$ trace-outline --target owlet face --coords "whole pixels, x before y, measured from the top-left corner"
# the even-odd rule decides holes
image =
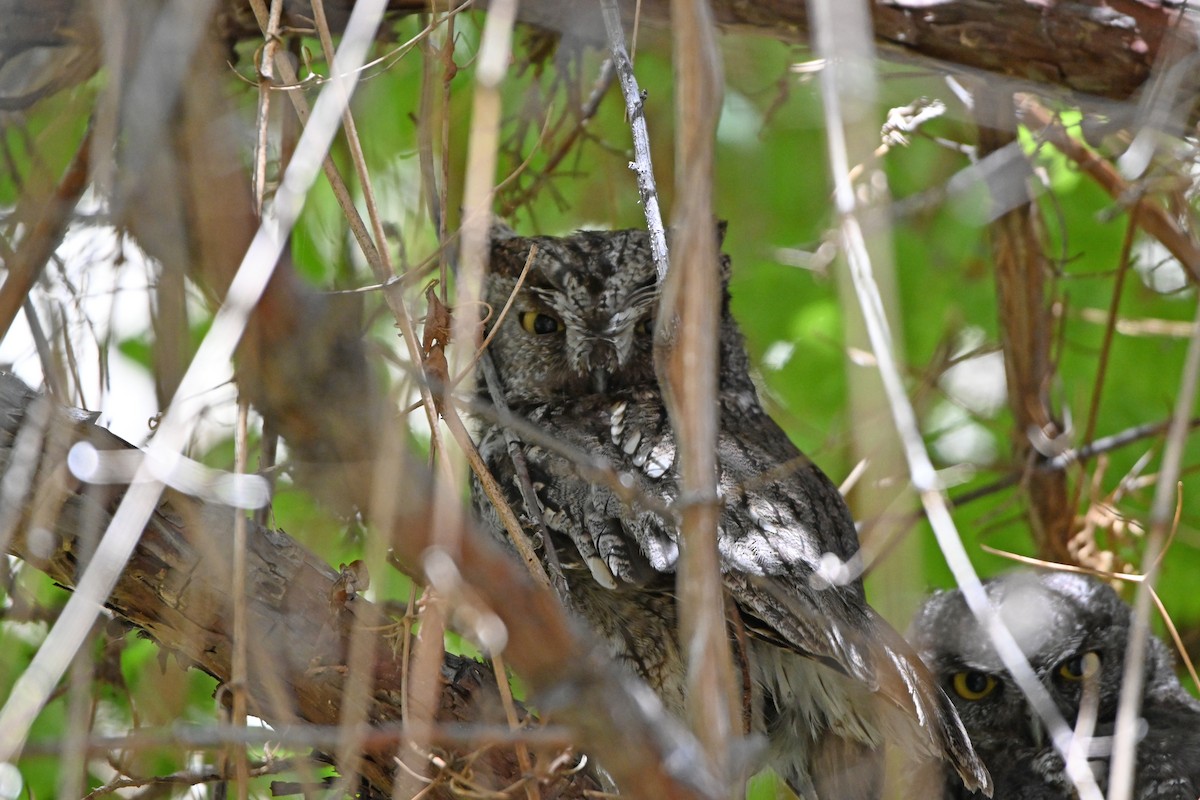
[[[1089,577],[1067,573],[1015,573],[985,583],[987,593],[1068,724],[1075,724],[1085,684],[1099,692],[1098,721],[1109,721],[1115,716],[1129,624],[1129,609],[1108,585]],[[987,634],[980,628],[959,591],[938,592],[923,605],[913,622],[910,639],[954,703],[972,740],[984,755],[1019,746],[1042,747],[1047,741],[1040,723],[1016,683],[1002,665]]]
[[[653,363],[653,331],[658,292],[648,236],[644,231],[582,232],[563,238],[494,235],[485,298],[492,309],[489,331],[515,288],[516,296],[489,348],[504,383],[506,402],[518,405],[656,385]],[[534,246],[536,250],[525,279],[517,290],[518,279]]]

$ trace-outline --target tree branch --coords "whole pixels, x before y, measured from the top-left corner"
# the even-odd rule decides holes
[[[1030,168],[1022,158],[1020,171],[1007,171],[999,177],[1006,185],[990,187],[998,199],[1002,194],[1016,197],[1019,201],[989,224],[997,290],[997,298],[1010,409],[1013,416],[1013,441],[1017,462],[1028,466],[1023,482],[1031,504],[1029,515],[1034,538],[1041,557],[1057,562],[1071,562],[1067,545],[1074,516],[1068,496],[1065,472],[1031,469],[1040,456],[1048,454],[1040,442],[1052,444],[1065,432],[1050,406],[1052,322],[1045,280],[1052,272],[1044,251],[1044,237],[1039,208],[1033,203],[1026,182]],[[1006,92],[981,89],[976,106],[980,140],[980,159],[1015,142],[1016,121],[1013,96]]]
[[[534,587],[510,557],[472,530],[463,529],[455,611],[468,616],[493,615],[506,631],[506,657],[526,679],[541,712],[569,726],[576,740],[601,757],[607,768],[632,797],[715,798],[693,741],[668,717],[648,689],[611,664],[601,650],[567,620],[551,593]],[[367,720],[386,727],[400,722],[402,665],[388,639],[399,627],[356,593],[352,583],[282,532],[254,526],[248,537],[247,623],[252,647],[246,687],[253,712],[277,724],[336,725],[342,703],[347,649],[356,618],[377,639]],[[167,491],[106,605],[114,613],[145,631],[166,651],[223,681],[230,680],[232,599],[229,582],[235,510]],[[55,408],[43,438],[51,444],[33,459],[36,472],[18,530],[7,549],[70,589],[80,573],[80,537],[103,526],[124,490],[83,485],[71,476],[64,461],[73,441],[87,441],[103,454],[131,450],[129,445],[90,422],[90,415]],[[479,664],[447,655],[437,721],[507,724],[490,675]],[[407,564],[419,564],[433,538],[428,524],[432,516],[426,476],[414,469],[407,475],[398,514],[389,527],[396,554]],[[13,376],[0,372],[0,474],[9,474],[15,440],[37,396]],[[502,789],[523,778],[512,749],[506,745],[470,755],[475,782]],[[366,752],[359,771],[380,792],[389,796],[395,739],[384,737]],[[543,797],[578,797],[599,787],[589,775],[568,775],[560,771],[539,775]],[[451,769],[468,757],[468,748],[438,750]],[[455,796],[444,785],[433,796]]]
[[[876,42],[884,57],[905,61],[937,62],[940,68],[979,71],[1025,83],[1060,87],[1076,94],[1120,101],[1133,100],[1148,83],[1162,54],[1171,48],[1173,59],[1197,56],[1196,18],[1179,4],[1160,0],[1083,0],[1071,3],[1048,3],[1035,0],[874,0],[869,4]],[[50,60],[30,88],[0,86],[0,108],[18,111],[50,93],[88,78],[100,62],[88,7],[79,0],[0,0],[0,18],[13,23],[0,30],[0,62],[37,47],[61,48],[70,55]],[[751,31],[788,41],[807,40],[810,28],[804,0],[713,0],[711,7],[718,26]],[[596,0],[522,0],[520,19],[598,43],[605,42],[604,28]],[[214,26],[216,34],[228,42],[261,37],[260,30],[245,0],[223,0]],[[641,17],[646,24],[668,25],[670,0],[642,0]],[[282,25],[310,29],[312,13],[304,2],[288,2]],[[331,27],[336,33],[346,21],[354,0],[326,0],[325,7]],[[429,11],[429,0],[389,0],[389,13],[396,15]],[[623,11],[631,18],[634,4],[626,1]],[[1194,111],[1194,97],[1182,99]]]

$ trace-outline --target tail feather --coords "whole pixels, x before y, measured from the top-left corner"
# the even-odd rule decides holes
[[[981,792],[991,798],[993,788],[990,775],[975,751],[952,703],[910,646],[886,621],[873,613],[875,639],[885,655],[886,669],[877,669],[880,694],[916,721],[927,737],[932,751],[928,754],[939,756],[955,770],[968,790]]]
[[[882,702],[875,717],[884,739],[914,753],[918,760],[941,760],[958,773],[965,788],[991,796],[993,784],[986,768],[976,754],[955,709],[911,646],[874,610],[832,591],[818,593],[784,592],[779,584],[738,573],[725,573],[725,584],[741,606],[748,630],[766,641],[821,663],[845,675]]]

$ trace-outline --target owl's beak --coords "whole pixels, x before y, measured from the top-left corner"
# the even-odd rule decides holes
[[[1041,718],[1034,709],[1030,705],[1029,710],[1028,721],[1033,742],[1040,748],[1047,738],[1045,728]]]
[[[604,394],[607,388],[609,376],[608,370],[604,368],[593,368],[590,373],[591,382],[593,391],[598,394]]]

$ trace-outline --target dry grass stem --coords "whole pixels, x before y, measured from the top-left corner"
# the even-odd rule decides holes
[[[233,616],[231,678],[229,688],[232,693],[232,726],[245,728],[247,719],[248,656],[249,636],[247,598],[247,514],[241,509],[233,509],[233,567],[231,577],[231,595],[233,599]],[[249,405],[242,399],[238,404],[238,411],[235,434],[235,474],[246,475],[248,460],[248,427]],[[247,800],[249,789],[249,759],[245,747],[231,748],[238,800]]]
[[[1145,666],[1145,656],[1148,646],[1151,593],[1159,572],[1159,562],[1178,500],[1179,477],[1200,375],[1200,305],[1198,305],[1193,335],[1190,341],[1157,481],[1149,519],[1149,528],[1143,557],[1145,578],[1139,583],[1134,602],[1134,615],[1127,647],[1111,762],[1109,800],[1128,800],[1132,795],[1135,766],[1137,733]]]

